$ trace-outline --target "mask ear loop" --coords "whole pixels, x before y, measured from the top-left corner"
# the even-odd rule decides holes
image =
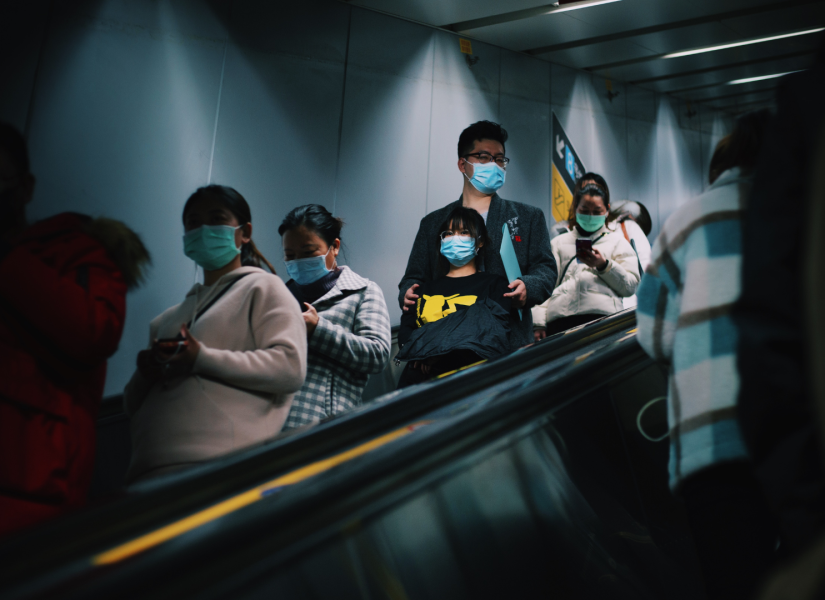
[[[466,170],[466,166],[467,164],[471,164],[466,158],[462,157],[462,158],[465,162],[465,170],[462,174],[464,175],[468,182],[472,182],[472,179],[467,175]]]
[[[338,267],[337,260],[337,256],[333,255],[334,262],[332,270],[330,271],[335,271]],[[334,248],[335,247],[331,245],[328,250],[328,255]]]

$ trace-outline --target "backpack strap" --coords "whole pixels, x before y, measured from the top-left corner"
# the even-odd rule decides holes
[[[621,221],[620,225],[623,232],[625,238],[629,243],[633,244],[627,232],[626,228],[625,221]],[[634,249],[635,251],[635,247],[634,245]]]
[[[640,277],[644,274],[644,270],[641,264],[636,245],[634,240],[630,240],[631,247],[632,247],[635,253],[636,253],[638,266]]]

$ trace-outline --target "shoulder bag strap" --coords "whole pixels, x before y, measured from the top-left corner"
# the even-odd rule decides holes
[[[218,294],[203,307],[187,325],[187,329],[191,327],[194,322],[201,318],[203,314],[217,302],[233,285],[251,273],[245,273],[236,278],[222,289]]]

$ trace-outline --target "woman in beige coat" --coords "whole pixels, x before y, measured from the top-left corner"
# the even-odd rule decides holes
[[[245,199],[230,187],[211,185],[197,190],[188,200],[183,211],[185,253],[204,269],[204,283],[194,285],[182,302],[157,316],[150,325],[150,349],[138,353],[138,369],[124,391],[125,410],[131,419],[132,459],[128,479],[146,478],[189,466],[269,438],[280,432],[289,413],[294,393],[301,388],[306,374],[307,354],[306,331],[299,305],[251,240],[251,214]],[[263,261],[273,273],[266,273],[260,266]]]

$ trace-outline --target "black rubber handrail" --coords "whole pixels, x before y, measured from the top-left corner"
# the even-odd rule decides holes
[[[116,502],[66,517],[9,540],[0,547],[0,586],[26,579],[73,562],[80,556],[92,556],[126,539],[180,518],[232,495],[239,490],[256,486],[277,476],[341,451],[369,437],[375,437],[436,409],[571,352],[576,351],[635,324],[634,311],[625,311],[563,335],[559,335],[519,350],[510,355],[443,379],[386,395],[359,409],[308,430],[281,438],[211,462],[207,466],[179,475],[175,481],[145,484]]]
[[[265,574],[336,534],[357,515],[359,520],[404,501],[422,487],[455,471],[466,457],[515,436],[526,435],[525,427],[541,427],[545,417],[561,407],[604,386],[626,378],[653,364],[631,336],[596,352],[584,362],[571,361],[566,369],[552,377],[542,377],[540,368],[513,383],[513,387],[477,411],[466,411],[382,448],[341,466],[330,476],[312,478],[281,491],[275,502],[262,501],[227,516],[206,532],[183,535],[172,544],[166,544],[136,558],[131,564],[63,588],[52,588],[50,592],[66,598],[143,598],[187,598],[228,578],[241,579],[246,569]],[[222,587],[221,595],[232,595],[231,587]],[[598,372],[598,378],[584,375]]]

